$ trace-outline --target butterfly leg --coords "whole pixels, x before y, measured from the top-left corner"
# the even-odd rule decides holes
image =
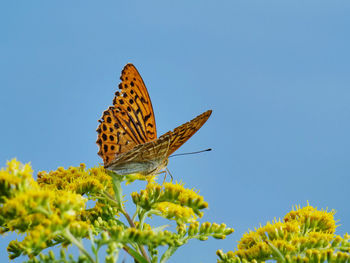
[[[162,171],[157,174],[160,174],[165,173],[164,178],[162,184],[163,185],[167,176],[167,171],[165,170]]]
[[[167,167],[166,170],[169,174],[171,178],[171,183],[173,181],[173,177],[169,169]]]
[[[167,176],[167,174],[169,174],[171,178],[171,182],[170,180],[171,183],[173,181],[173,177],[169,169],[167,167],[166,170],[164,170],[158,173],[158,174],[165,173],[164,180],[163,178],[162,186],[164,184]]]

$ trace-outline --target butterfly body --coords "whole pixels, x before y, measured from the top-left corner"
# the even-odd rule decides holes
[[[122,82],[119,85],[119,89],[115,94],[113,105],[104,112],[97,130],[98,134],[97,144],[100,148],[98,153],[103,159],[105,168],[113,171],[120,175],[135,174],[149,175],[156,174],[165,169],[168,163],[168,157],[190,138],[192,135],[198,131],[211,115],[211,110],[206,111],[187,123],[181,125],[174,129],[157,138],[155,119],[151,101],[148,92],[142,79],[136,68],[131,64],[127,64],[123,69],[121,77]]]

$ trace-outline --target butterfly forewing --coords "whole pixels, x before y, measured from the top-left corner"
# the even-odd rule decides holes
[[[127,64],[123,70],[120,78],[122,81],[119,85],[119,91],[115,93],[115,97],[113,101],[114,107],[123,110],[127,113],[122,116],[126,124],[129,123],[134,135],[138,139],[144,143],[148,141],[151,141],[157,138],[155,119],[152,104],[147,90],[142,78],[135,67],[131,64]]]
[[[187,141],[193,135],[199,130],[208,119],[213,111],[209,110],[208,110],[190,121],[185,123],[180,126],[179,126],[172,131],[170,131],[161,136],[160,138],[164,136],[170,136],[170,142],[169,149],[167,155],[167,157],[171,155],[173,153]]]
[[[157,138],[155,119],[153,110],[149,95],[144,83],[140,75],[136,69],[132,64],[127,64],[124,68],[120,77],[121,81],[119,85],[119,89],[115,94],[112,106],[104,112],[97,130],[98,134],[97,144],[100,148],[98,153],[103,159],[105,165],[107,165],[116,158],[117,155],[129,151],[137,145],[152,141]]]

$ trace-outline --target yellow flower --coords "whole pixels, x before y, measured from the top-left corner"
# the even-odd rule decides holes
[[[329,233],[334,233],[337,226],[334,218],[335,211],[333,209],[329,212],[326,210],[316,210],[318,209],[308,205],[304,208],[296,207],[296,210],[290,212],[285,216],[284,220],[285,222],[292,221],[297,221],[306,228],[311,228],[317,231],[323,231]]]
[[[54,193],[47,191],[29,190],[19,194],[13,198],[9,199],[4,205],[1,209],[2,215],[9,218],[13,218],[21,216],[35,212],[39,208],[37,207],[41,207],[44,209],[48,209],[50,199],[54,197]]]
[[[113,192],[112,187],[111,178],[102,166],[93,168],[86,170],[85,165],[81,163],[80,167],[70,167],[67,169],[60,167],[55,171],[52,171],[48,173],[44,171],[38,173],[38,182],[41,187],[58,190],[66,190],[80,194],[93,193],[98,193],[102,191]]]
[[[193,189],[188,189],[184,188],[183,183],[174,183],[176,184],[169,183],[165,183],[164,186],[164,191],[165,195],[170,195],[168,196],[177,198],[181,205],[191,207],[197,210],[200,209],[207,208],[208,204],[204,201],[203,197],[198,194],[199,191],[197,191]]]
[[[327,257],[339,255],[338,249],[344,251],[345,247],[350,251],[350,246],[349,241],[334,235],[335,230],[337,226],[334,219],[334,210],[329,212],[326,210],[319,210],[309,205],[303,208],[298,207],[286,215],[283,222],[275,219],[267,224],[245,234],[243,236],[239,242],[236,251],[225,254],[221,251],[217,252],[222,262],[238,262],[246,260],[251,261],[264,261],[273,259],[279,262],[286,261],[303,262],[311,260],[320,263],[319,258],[326,258],[325,249],[332,247],[337,249],[328,251]]]
[[[56,195],[54,201],[54,205],[62,212],[75,215],[75,212],[80,211],[85,208],[85,203],[87,199],[81,196],[81,195],[66,191],[56,191]]]
[[[175,204],[184,207],[190,208],[196,215],[200,217],[202,216],[202,212],[198,211],[208,207],[208,204],[204,201],[203,197],[198,194],[198,191],[193,190],[184,188],[183,183],[166,183],[162,185],[155,183],[149,183],[145,190],[141,190],[140,193],[132,192],[132,198],[135,204],[140,205],[144,210],[149,210],[158,206],[158,203],[167,202]]]
[[[10,161],[7,162],[7,167],[6,171],[13,174],[17,176],[20,172],[21,177],[31,177],[33,171],[30,165],[31,164],[27,164],[23,165],[18,161],[15,158]]]
[[[160,245],[173,245],[174,234],[168,231],[159,231],[155,232],[152,230],[142,230],[134,228],[129,228],[125,229],[121,226],[114,226],[109,231],[111,239],[112,239],[123,244],[126,244],[131,242],[135,242],[139,244],[156,247]]]
[[[154,209],[155,209],[161,212],[162,216],[168,219],[176,220],[176,221],[180,223],[183,222],[193,222],[197,219],[196,218],[195,214],[192,209],[187,207],[183,207],[183,206],[168,202],[159,202],[161,203],[157,203]]]
[[[28,189],[38,188],[37,184],[32,177],[32,169],[30,164],[23,165],[15,159],[11,159],[13,160],[7,162],[7,167],[0,170],[0,202],[3,202],[5,199],[15,195],[16,193],[25,191]]]

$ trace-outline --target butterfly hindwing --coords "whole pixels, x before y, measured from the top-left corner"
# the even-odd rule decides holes
[[[115,171],[119,174],[125,174],[138,173],[146,175],[153,174],[158,172],[162,169],[166,167],[167,163],[167,153],[169,148],[170,142],[170,135],[166,136],[163,136],[153,141],[138,145],[130,151],[121,154],[114,160],[108,164],[105,168]]]
[[[121,154],[109,165],[113,165],[115,163],[141,162],[145,162],[149,161],[162,159],[166,159],[167,154],[169,149],[170,141],[170,135],[166,136],[162,136],[154,141],[148,142],[144,144],[141,144],[137,146],[131,151]]]

